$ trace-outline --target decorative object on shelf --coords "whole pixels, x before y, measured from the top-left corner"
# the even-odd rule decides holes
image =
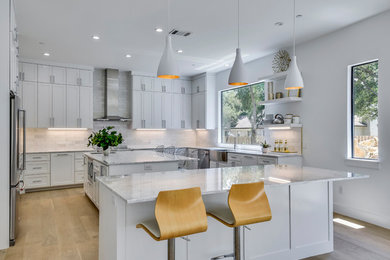
[[[270,147],[269,143],[268,145],[266,141],[265,141],[261,143],[262,151],[263,153],[267,153]]]
[[[294,115],[293,118],[293,122],[292,120],[293,124],[300,124],[300,116],[298,115]]]
[[[268,91],[268,100],[273,100],[274,98],[274,92],[273,83],[272,81],[267,83]]]
[[[293,15],[293,54],[292,61],[288,70],[288,74],[285,81],[285,89],[289,90],[294,89],[300,89],[304,87],[304,84],[302,76],[297,64],[296,53],[296,9],[296,0],[294,0]]]
[[[272,123],[274,119],[274,115],[272,114],[266,114],[263,119],[262,121],[262,125],[267,125],[272,124]]]
[[[237,0],[237,38],[238,42],[236,50],[236,55],[235,60],[230,72],[228,83],[229,85],[238,86],[246,85],[249,83],[248,82],[241,55],[240,42],[240,5],[239,0]]]
[[[274,56],[273,62],[272,64],[272,68],[274,72],[274,73],[278,73],[283,72],[288,70],[291,59],[289,53],[285,50],[279,50]]]
[[[108,156],[110,152],[110,147],[115,147],[122,143],[123,139],[122,134],[117,132],[118,131],[110,131],[115,128],[113,126],[109,126],[107,127],[102,129],[97,132],[93,132],[88,138],[88,147],[92,146],[96,146],[102,148],[104,156]]]
[[[157,75],[159,78],[170,79],[175,79],[179,78],[178,68],[175,61],[175,54],[172,49],[171,36],[168,32],[168,34],[166,37],[166,43],[165,48],[158,67]],[[168,21],[167,28],[169,28],[170,24],[169,20],[170,18],[170,13],[169,15],[170,7],[170,1],[168,0]]]
[[[276,96],[275,94],[276,99],[280,99],[283,98],[283,93],[281,92],[276,92]]]
[[[277,114],[276,113],[275,118],[272,123],[275,124],[284,124],[284,119],[283,115],[279,114]]]

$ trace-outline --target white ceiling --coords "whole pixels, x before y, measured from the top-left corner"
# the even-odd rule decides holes
[[[15,0],[17,21],[20,34],[21,57],[25,58],[86,65],[102,68],[114,68],[152,73],[156,73],[158,62],[164,46],[164,36],[167,31],[167,0]],[[236,0],[171,0],[171,28],[193,32],[191,36],[184,38],[174,37],[173,42],[174,49],[183,49],[183,54],[177,54],[182,75],[187,76],[195,75],[206,71],[216,72],[226,69],[225,64],[232,64],[237,40],[236,33]],[[277,50],[291,45],[292,37],[292,0],[241,0],[241,46],[245,62],[267,55]],[[298,42],[306,41],[346,26],[389,9],[390,9],[390,0],[297,0],[297,14],[303,14],[302,18],[297,19],[297,32]],[[154,32],[156,27],[162,27],[165,31],[161,33]],[[94,34],[101,36],[99,42],[91,39]],[[273,24],[279,21],[283,22],[284,26],[278,27]],[[43,52],[50,52],[50,57],[43,57]],[[126,59],[124,54],[131,54],[132,58]]]

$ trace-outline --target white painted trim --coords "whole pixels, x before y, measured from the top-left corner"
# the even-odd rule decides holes
[[[379,160],[370,160],[362,159],[350,158],[346,158],[345,161],[345,163],[347,166],[356,167],[366,168],[378,170],[381,168],[381,165]]]
[[[334,212],[337,213],[354,218],[370,223],[376,225],[389,229],[390,229],[390,219],[387,215],[383,215],[379,214],[363,209],[352,207],[348,205],[338,204],[340,203],[334,203]]]
[[[41,65],[57,66],[62,67],[78,69],[91,70],[93,71],[95,68],[91,66],[74,64],[60,63],[58,62],[48,61],[33,59],[20,58],[19,61],[19,62],[30,63]]]

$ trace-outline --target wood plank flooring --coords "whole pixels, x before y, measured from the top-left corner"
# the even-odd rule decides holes
[[[20,211],[20,230],[16,241],[16,245],[6,250],[0,251],[0,260],[16,259],[20,260],[24,259],[39,260],[51,259],[94,260],[98,259],[98,211],[84,194],[83,188],[68,189],[28,193],[21,196]]]
[[[98,260],[98,211],[84,194],[82,187],[70,189],[29,193],[22,196],[20,208],[20,232],[15,247],[0,251],[0,260],[16,259],[21,260],[54,260],[58,259],[87,260]],[[334,216],[365,226],[365,228],[357,230],[335,223],[334,227],[335,233],[335,251],[329,254],[307,258],[309,260],[390,260],[390,230],[339,215]]]

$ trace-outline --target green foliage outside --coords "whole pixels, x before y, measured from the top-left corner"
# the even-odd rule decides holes
[[[256,139],[256,135],[255,132],[261,122],[262,114],[264,107],[257,105],[260,101],[264,101],[264,83],[257,84],[245,87],[242,87],[222,92],[222,131],[228,131],[232,129],[236,128],[239,120],[246,117],[250,120],[252,133],[251,138],[251,143],[254,144]]]
[[[94,132],[89,136],[88,141],[88,147],[91,146],[95,146],[100,147],[104,150],[106,150],[110,147],[115,147],[122,143],[123,139],[122,134],[117,132],[118,131],[110,131],[115,128],[113,126],[109,126],[106,128],[104,128],[98,131],[99,132]]]
[[[354,114],[362,119],[363,122],[367,122],[378,118],[378,61],[366,64],[357,66],[353,68],[353,96]]]

